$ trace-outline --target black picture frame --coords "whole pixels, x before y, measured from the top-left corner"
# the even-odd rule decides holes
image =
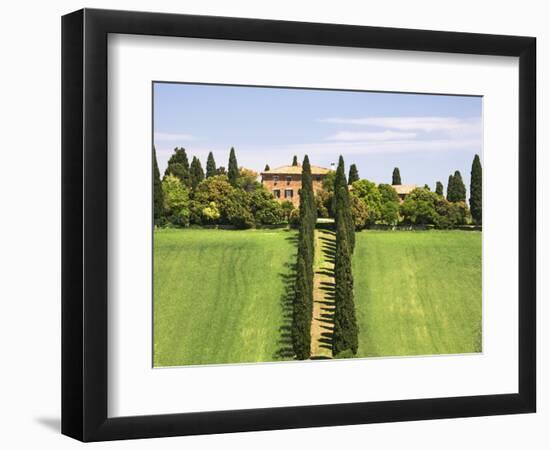
[[[234,18],[86,9],[62,17],[62,433],[83,441],[92,441],[342,425],[535,412],[536,404],[536,38],[528,37],[447,32]],[[491,395],[271,408],[109,418],[107,414],[108,385],[107,368],[107,256],[108,252],[107,209],[107,37],[109,33],[183,37],[402,50],[512,56],[519,57],[519,288],[518,292],[519,322],[519,392]]]

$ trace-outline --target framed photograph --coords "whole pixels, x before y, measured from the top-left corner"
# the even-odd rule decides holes
[[[536,112],[536,38],[312,23],[83,9],[62,18],[62,433],[83,441],[94,441],[535,412],[536,404]]]

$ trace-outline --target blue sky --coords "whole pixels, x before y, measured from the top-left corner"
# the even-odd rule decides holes
[[[348,167],[351,163],[357,164],[360,176],[379,183],[390,183],[393,167],[399,166],[403,183],[427,184],[433,187],[439,179],[446,186],[449,173],[460,170],[468,187],[472,158],[477,153],[482,157],[482,98],[478,97],[340,91],[163,83],[154,83],[154,142],[161,174],[174,147],[185,147],[190,159],[194,155],[200,158],[204,168],[208,151],[213,152],[217,165],[226,166],[230,147],[235,148],[239,165],[261,172],[267,163],[273,168],[291,163],[294,153],[301,160],[307,153],[312,164],[327,167],[342,154]]]

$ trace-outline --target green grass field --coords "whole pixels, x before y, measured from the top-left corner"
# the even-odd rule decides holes
[[[462,231],[393,232],[389,231],[365,231],[357,234],[353,265],[355,289],[355,300],[359,330],[359,346],[358,357],[466,353],[481,351],[481,316],[482,312],[481,277],[481,233]]]
[[[273,361],[288,359],[288,338],[284,334],[288,324],[289,290],[292,278],[290,266],[295,263],[295,233],[282,230],[257,230],[237,231],[191,229],[181,230],[155,230],[154,237],[154,363],[155,367],[186,365]]]

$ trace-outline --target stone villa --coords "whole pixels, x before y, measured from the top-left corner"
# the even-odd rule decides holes
[[[416,184],[402,184],[400,185],[392,185],[392,186],[397,193],[400,201],[402,203],[407,195],[411,193],[412,191],[418,187]]]
[[[302,166],[299,164],[295,166],[293,165],[284,166],[261,172],[261,182],[273,195],[278,201],[290,201],[295,207],[299,207],[300,200],[299,193],[301,186]],[[313,187],[313,191],[323,190],[322,183],[327,174],[333,170],[311,165]],[[399,185],[392,185],[399,197],[400,203],[418,186],[414,184],[403,184]]]
[[[261,173],[261,177],[262,183],[268,191],[272,192],[275,198],[282,202],[286,200],[292,202],[295,207],[299,207],[299,191],[301,187],[302,166],[299,164],[295,166],[292,165],[275,168]],[[314,192],[322,189],[322,181],[331,170],[313,165],[311,167],[313,187]]]

